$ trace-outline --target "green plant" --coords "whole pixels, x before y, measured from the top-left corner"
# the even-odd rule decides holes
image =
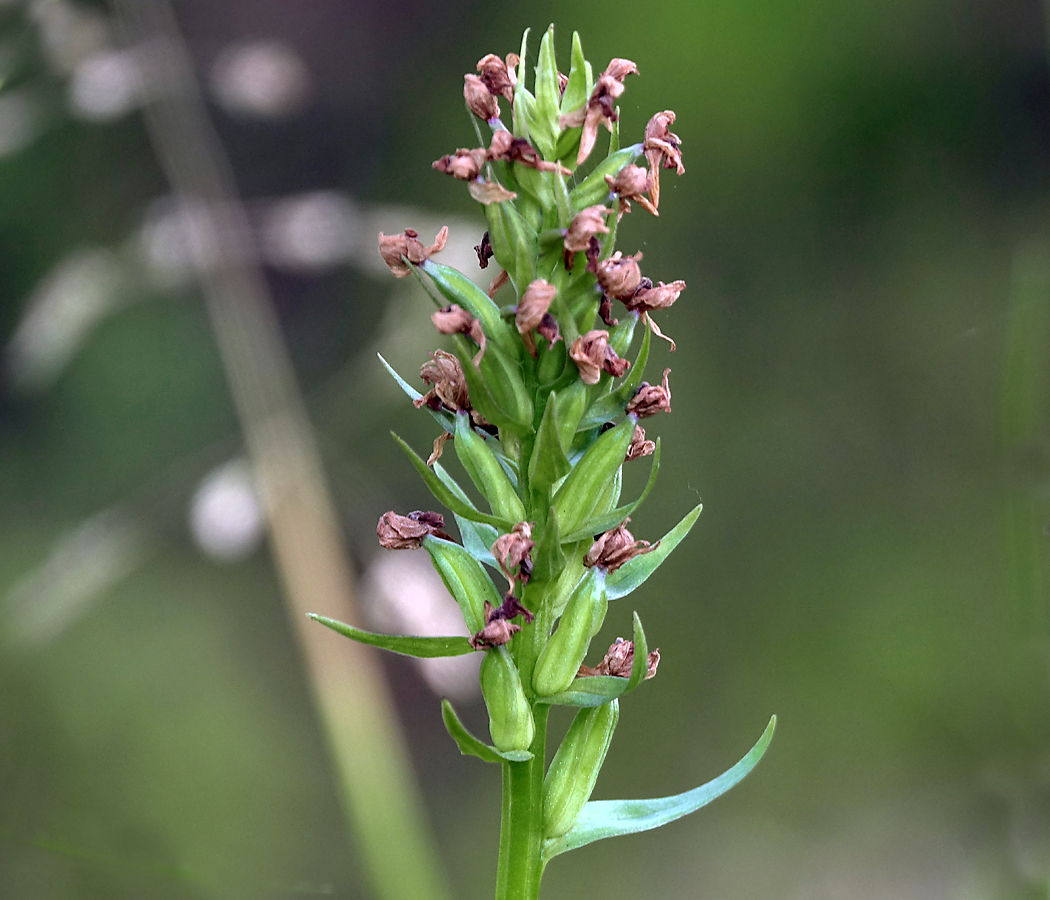
[[[556,70],[552,27],[542,36],[532,91],[525,84],[527,31],[519,55],[484,57],[465,79],[465,98],[482,146],[442,157],[433,167],[461,179],[484,208],[489,230],[476,248],[482,268],[493,257],[501,270],[486,294],[462,274],[431,259],[445,244],[447,228],[426,248],[415,231],[380,238],[380,250],[395,276],[415,275],[440,307],[432,318],[439,332],[452,337],[453,351],[436,350],[420,373],[431,389],[423,396],[390,369],[417,408],[426,408],[443,429],[427,461],[395,437],[433,494],[454,516],[462,542],[446,534],[444,517],[436,512],[385,513],[376,531],[384,548],[425,548],[461,610],[472,637],[379,636],[322,617],[318,621],[355,640],[413,656],[448,656],[482,651],[481,686],[490,721],[491,745],[468,733],[447,701],[442,704],[443,721],[462,752],[503,767],[503,798],[496,900],[535,899],[545,866],[553,857],[602,838],[654,828],[694,811],[738,783],[758,763],[772,736],[775,719],[745,758],[717,779],[690,792],[655,800],[593,801],[589,798],[619,717],[619,700],[657,672],[659,653],[651,650],[636,612],[631,641],[618,639],[595,667],[583,664],[609,606],[642,584],[686,535],[700,514],[699,505],[657,543],[635,540],[625,525],[652,488],[659,465],[659,443],[648,440],[638,420],[670,410],[669,369],[658,386],[641,381],[653,334],[665,339],[650,314],[673,304],[685,282],[653,283],[640,272],[639,258],[613,251],[618,221],[633,201],[657,215],[661,167],[683,172],[679,139],[670,130],[675,113],[661,111],[648,122],[642,142],[620,148],[616,102],[635,63],[615,58],[596,80],[574,33],[569,75]],[[621,471],[624,463],[652,454],[651,477],[639,499],[620,504]],[[548,710],[556,703],[579,709],[553,760],[545,770]],[[489,511],[480,510],[439,461],[448,440]],[[611,133],[608,154],[583,175],[578,168],[590,159],[601,125]],[[494,299],[508,282],[515,301],[501,308]],[[511,106],[511,130],[500,120],[500,98]],[[505,576],[510,586],[501,593],[485,568]],[[642,335],[634,362],[626,360],[641,321]],[[621,320],[613,318],[613,299],[625,304]],[[482,137],[478,118],[493,130],[489,142]]]

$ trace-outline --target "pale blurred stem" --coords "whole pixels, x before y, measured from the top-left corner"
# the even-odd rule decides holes
[[[374,895],[383,900],[441,900],[448,897],[423,818],[421,802],[388,690],[370,649],[336,639],[305,617],[311,611],[354,623],[353,585],[319,458],[264,279],[252,257],[251,233],[236,197],[227,161],[208,121],[176,23],[166,0],[113,0],[128,46],[139,48],[149,62],[150,97],[145,116],[155,151],[178,199],[189,208],[204,239],[194,247],[200,283],[252,464],[264,497],[273,556],[285,590],[287,610],[307,668],[318,713],[341,787],[341,803]]]
[[[503,767],[503,799],[496,895],[496,900],[537,900],[543,868],[541,855],[542,845],[542,790],[544,771],[546,728],[549,705],[537,704],[532,707],[535,724],[535,736],[530,748],[534,758],[525,762],[504,762]]]

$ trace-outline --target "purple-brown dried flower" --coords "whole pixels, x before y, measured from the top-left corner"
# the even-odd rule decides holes
[[[486,148],[458,148],[454,154],[446,155],[432,163],[432,168],[461,180],[472,181],[478,177],[482,167],[489,157]]]
[[[504,130],[499,130],[494,133],[488,152],[488,159],[516,162],[527,167],[540,171],[559,172],[566,175],[571,174],[569,170],[557,163],[543,160],[538,151],[523,138],[514,137],[511,132]]]
[[[526,347],[531,355],[535,358],[537,354],[536,345],[531,333],[542,323],[556,294],[556,287],[543,279],[537,279],[530,283],[523,294],[515,315],[515,323]]]
[[[597,667],[581,666],[578,672],[578,677],[586,677],[604,675],[625,678],[630,676],[634,658],[634,642],[617,637],[615,642],[610,646],[603,660]],[[658,648],[648,653],[645,680],[655,677],[660,660],[660,654]]]
[[[464,95],[468,108],[477,116],[487,121],[498,118],[500,113],[497,97],[491,92],[483,81],[476,74],[464,74]]]
[[[446,409],[453,412],[471,409],[465,378],[459,360],[452,354],[442,349],[430,353],[430,360],[421,367],[420,376],[425,383],[431,385],[430,392],[413,402],[418,409],[424,405],[434,409]]]
[[[575,253],[587,251],[591,241],[598,234],[607,234],[610,230],[605,221],[604,216],[612,213],[611,209],[601,205],[595,205],[584,209],[574,217],[565,233],[564,242],[564,252],[566,268],[571,268]]]
[[[628,311],[648,312],[665,309],[671,306],[677,299],[686,286],[685,281],[677,280],[669,284],[665,284],[661,281],[655,286],[641,286],[631,297],[622,299]]]
[[[676,116],[672,110],[666,110],[653,116],[645,128],[644,150],[651,172],[651,183],[650,195],[654,208],[659,206],[659,178],[660,168],[675,169],[678,175],[684,174],[685,170],[682,160],[680,138],[669,130],[669,126],[675,122]]]
[[[485,351],[486,339],[480,321],[457,304],[452,304],[436,311],[430,316],[438,332],[446,335],[459,334],[468,334],[479,346],[479,352],[474,359],[475,366],[479,363]]]
[[[621,251],[616,251],[612,256],[597,263],[593,268],[599,284],[605,293],[618,299],[630,298],[639,287],[642,277],[638,262],[642,257],[642,253],[638,252],[632,256],[624,257]]]
[[[589,567],[599,566],[608,572],[613,572],[634,557],[650,552],[659,546],[659,541],[652,545],[648,541],[636,540],[626,527],[631,518],[627,517],[619,526],[604,533],[598,537],[584,558],[584,566]]]
[[[514,596],[508,592],[500,607],[494,607],[486,600],[484,604],[485,626],[468,640],[475,650],[491,648],[507,643],[515,633],[521,630],[521,626],[508,620],[522,614],[527,624],[534,620],[534,615]]]
[[[583,126],[577,160],[577,165],[581,164],[588,158],[596,142],[598,127],[604,124],[607,129],[612,130],[612,124],[619,119],[614,104],[624,90],[624,80],[628,74],[637,74],[638,70],[634,63],[628,60],[616,58],[612,60],[603,74],[599,78],[585,106],[568,114],[561,116],[559,122],[560,128],[577,127]]]
[[[605,180],[611,192],[617,195],[619,199],[619,217],[631,210],[631,200],[635,200],[651,213],[658,216],[658,210],[646,195],[650,189],[651,185],[649,173],[644,167],[628,164],[616,176],[606,175]]]
[[[392,235],[379,234],[379,251],[384,261],[396,277],[404,277],[412,273],[410,264],[419,266],[432,255],[443,249],[447,241],[448,227],[444,226],[439,232],[431,246],[426,248],[418,239],[418,232],[412,229],[406,229],[402,234]],[[407,264],[402,257],[408,260]]]
[[[646,382],[642,382],[637,391],[627,405],[626,412],[641,418],[652,416],[659,412],[671,412],[670,400],[671,396],[668,380],[670,370],[668,367],[664,372],[661,386],[653,386]]]
[[[627,462],[650,455],[655,452],[656,445],[654,441],[646,439],[645,431],[641,426],[636,423],[631,442],[625,456],[625,462]]]
[[[575,339],[568,353],[579,369],[581,380],[588,384],[597,384],[603,370],[615,377],[620,377],[630,368],[630,362],[618,356],[609,345],[609,332],[602,330],[593,330]]]
[[[522,583],[527,583],[532,571],[531,553],[536,543],[531,538],[532,524],[527,522],[516,523],[510,533],[499,536],[492,546],[491,552],[510,583],[509,591],[513,591],[515,585],[519,577]],[[518,574],[514,574],[514,569],[518,569]]]
[[[480,79],[491,94],[501,96],[513,104],[514,94],[514,86],[516,81],[515,68],[520,60],[516,54],[508,54],[506,61],[493,54],[488,54],[477,62],[477,70],[480,74]]]
[[[443,531],[444,519],[439,513],[426,511],[415,511],[403,516],[388,510],[379,520],[376,531],[381,546],[387,549],[419,549],[425,536],[432,535],[447,540],[453,539]]]

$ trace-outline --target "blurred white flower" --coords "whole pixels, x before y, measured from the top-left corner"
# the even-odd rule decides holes
[[[253,474],[247,461],[239,459],[228,462],[211,472],[202,482],[192,498],[190,506],[190,529],[195,542],[204,553],[222,562],[233,562],[244,558],[256,550],[264,537],[265,517]]]
[[[278,117],[293,114],[305,107],[311,88],[310,74],[303,60],[293,48],[283,42],[269,40],[238,43],[226,48],[216,60],[211,73],[211,86],[216,100],[230,112],[260,117]]]

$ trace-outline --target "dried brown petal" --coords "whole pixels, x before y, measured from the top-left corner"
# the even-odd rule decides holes
[[[431,317],[434,324],[439,333],[448,335],[455,334],[469,334],[474,341],[479,345],[479,352],[473,361],[477,364],[484,354],[486,339],[480,321],[456,304],[452,304],[433,313]]]
[[[477,70],[480,74],[480,79],[491,94],[505,97],[509,102],[513,102],[514,75],[512,69],[516,63],[511,64],[509,55],[506,62],[494,54],[487,54],[477,64]]]
[[[543,160],[538,151],[523,138],[514,137],[509,131],[499,130],[494,133],[488,152],[488,159],[516,162],[527,167],[542,171],[559,172],[565,175],[571,174],[570,170],[559,164]]]
[[[612,301],[610,297],[603,293],[600,301],[598,313],[604,324],[610,328],[618,325],[618,320],[612,316]]]
[[[591,153],[595,144],[599,125],[605,125],[611,132],[612,124],[618,120],[614,102],[624,91],[624,79],[628,74],[637,73],[637,68],[633,62],[622,59],[613,59],[603,74],[599,77],[590,97],[584,107],[559,117],[559,125],[562,129],[583,126],[577,161],[578,165],[583,163]]]
[[[547,340],[549,346],[553,346],[557,341],[561,340],[560,330],[557,322],[553,316],[548,312],[543,317],[536,330],[539,335]]]
[[[630,297],[622,300],[629,311],[646,312],[668,308],[676,301],[680,294],[686,287],[686,283],[681,280],[677,280],[667,285],[661,281],[657,285],[639,289]]]
[[[599,234],[607,234],[610,230],[605,221],[604,216],[611,214],[612,210],[602,205],[595,205],[584,209],[573,218],[565,234],[564,241],[566,268],[571,268],[573,258],[576,253],[586,251],[592,238]]]
[[[547,312],[556,294],[556,287],[543,279],[538,279],[531,282],[526,289],[518,305],[515,317],[516,325],[530,354],[536,357],[536,347],[531,333],[539,326]]]
[[[626,678],[630,677],[634,656],[634,642],[617,637],[615,642],[610,646],[603,661],[596,667],[581,666],[578,675],[582,677],[601,675]],[[645,680],[654,677],[657,671],[660,659],[660,650],[656,649],[648,653]]]
[[[630,298],[638,288],[642,277],[638,262],[642,257],[641,251],[629,257],[623,257],[621,251],[616,251],[612,256],[597,263],[594,267],[594,272],[601,287],[605,293],[618,299]]]
[[[509,282],[509,276],[506,270],[501,270],[493,279],[488,289],[487,293],[490,298],[494,298],[499,289]]]
[[[650,194],[654,208],[659,206],[659,177],[660,167],[674,169],[679,176],[685,172],[680,149],[681,139],[669,130],[669,126],[674,123],[676,116],[672,110],[666,110],[653,116],[645,128],[644,151],[650,168],[652,179]]]
[[[615,377],[621,377],[630,367],[629,361],[619,357],[608,344],[609,332],[602,330],[593,330],[575,339],[568,353],[578,367],[581,379],[587,384],[597,384],[603,370]]]
[[[451,541],[450,536],[443,531],[444,523],[443,517],[439,513],[424,511],[415,511],[406,516],[402,516],[392,511],[387,511],[380,519],[377,526],[377,534],[381,546],[387,549],[419,549],[425,536],[432,535]]]
[[[434,440],[432,453],[427,460],[427,465],[431,466],[440,459],[443,454],[444,444],[454,436],[449,432],[444,431]]]
[[[646,382],[642,382],[637,391],[627,405],[626,412],[641,418],[652,416],[659,412],[671,412],[670,402],[671,396],[668,381],[668,376],[671,369],[664,369],[662,386],[653,386]]]
[[[418,240],[418,232],[412,229],[406,229],[402,234],[392,235],[379,234],[379,251],[384,261],[396,277],[403,277],[411,274],[411,268],[402,258],[406,258],[412,265],[420,265],[433,254],[443,249],[447,241],[448,229],[446,225],[439,232],[433,245],[426,247]]]
[[[500,111],[496,95],[491,92],[481,78],[473,74],[465,74],[464,79],[464,95],[468,108],[477,116],[487,121],[499,117]]]
[[[438,350],[430,354],[431,359],[421,367],[420,376],[424,382],[432,386],[431,390],[424,396],[412,402],[418,408],[426,405],[434,409],[444,408],[451,411],[470,410],[470,405],[466,382],[459,361],[454,355],[443,350]]]
[[[433,168],[461,180],[472,181],[479,176],[481,169],[488,157],[487,148],[460,148],[453,154],[447,155],[432,163]]]
[[[482,204],[487,205],[515,199],[518,194],[505,188],[496,182],[488,180],[476,180],[468,183],[468,189],[473,199]]]
[[[510,582],[511,591],[519,576],[523,582],[527,582],[532,569],[531,552],[536,543],[531,539],[532,523],[522,522],[516,524],[510,533],[499,536],[490,550],[504,574]],[[512,574],[515,569],[519,569],[519,575]]]
[[[651,184],[649,173],[644,167],[628,164],[614,177],[610,175],[605,176],[605,180],[611,192],[615,193],[619,198],[619,217],[631,209],[630,200],[637,200],[645,209],[654,215],[658,215],[658,211],[646,195],[650,188]]]
[[[620,58],[613,58],[609,63],[604,73],[622,84],[628,74],[639,74],[636,64],[631,60]]]
[[[485,626],[470,638],[470,644],[476,650],[499,646],[508,642],[514,634],[521,630],[521,626],[507,621],[521,614],[527,623],[531,623],[534,618],[533,614],[521,604],[517,598],[508,592],[500,607],[495,608],[486,600],[484,604]]]
[[[479,267],[483,269],[487,268],[489,259],[493,258],[494,252],[490,240],[489,231],[484,232],[480,244],[473,248],[477,253],[479,261]]]
[[[632,534],[627,530],[626,525],[630,520],[629,516],[619,526],[606,532],[598,537],[584,558],[584,566],[589,567],[599,566],[609,572],[613,572],[634,557],[650,552],[659,546],[659,540],[654,546],[643,540],[635,540]]]
[[[631,442],[625,456],[625,461],[631,461],[646,456],[650,455],[655,452],[655,442],[646,439],[645,432],[641,425],[636,425],[634,431]]]

